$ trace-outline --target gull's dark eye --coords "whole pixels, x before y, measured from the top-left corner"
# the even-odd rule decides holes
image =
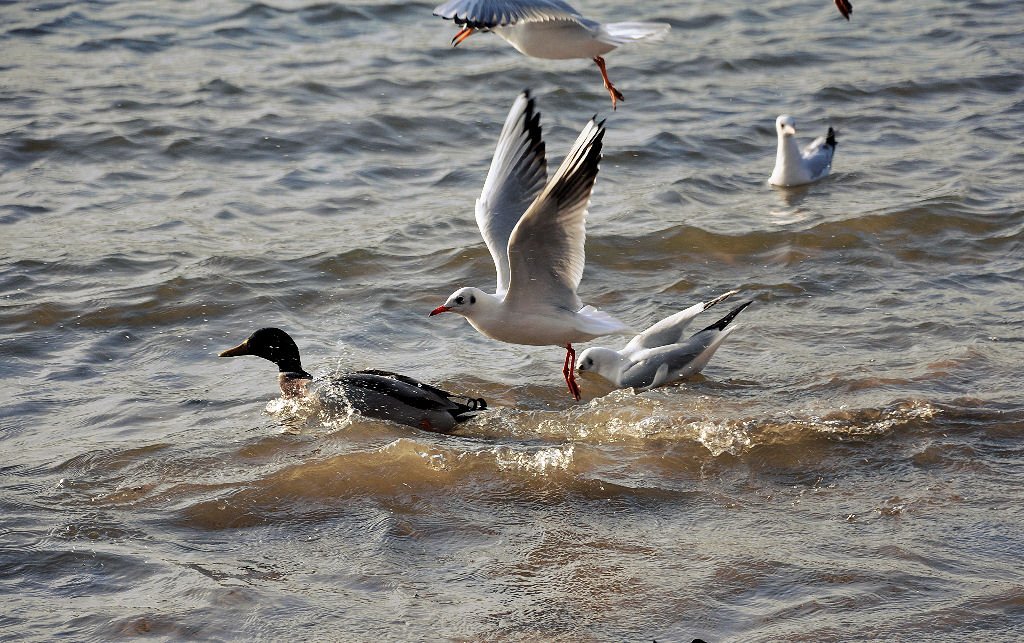
[[[455,299],[455,303],[458,305],[463,305],[465,300],[463,296],[460,296]]]
[[[470,300],[470,304],[475,304],[476,302],[476,300],[475,295],[471,295]]]
[[[587,366],[591,366],[593,363],[593,362],[592,358],[587,358],[586,360],[586,364]]]

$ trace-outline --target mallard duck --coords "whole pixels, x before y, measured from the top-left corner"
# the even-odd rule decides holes
[[[219,353],[219,357],[257,356],[275,363],[279,369],[279,384],[284,397],[293,399],[315,396],[327,405],[348,408],[366,417],[391,421],[432,432],[449,433],[460,422],[470,419],[474,414],[487,408],[485,399],[461,397],[406,376],[380,370],[367,370],[315,378],[302,367],[298,348],[294,340],[283,330],[276,328],[263,328],[253,332],[243,343]]]

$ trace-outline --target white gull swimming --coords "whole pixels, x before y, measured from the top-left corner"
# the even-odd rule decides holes
[[[730,324],[741,311],[753,302],[749,301],[736,307],[721,319],[684,340],[683,333],[695,316],[738,292],[730,291],[709,301],[696,304],[657,323],[636,336],[621,350],[599,347],[589,347],[578,356],[578,368],[580,372],[592,372],[603,377],[619,388],[635,388],[643,390],[658,387],[697,373],[705,367],[723,341],[739,326]]]
[[[603,55],[624,44],[641,40],[661,38],[671,29],[668,23],[638,22],[623,22],[603,24],[584,17],[563,0],[450,0],[434,9],[434,15],[453,20],[461,29],[451,41],[456,46],[477,31],[495,33],[525,55],[536,58],[553,59],[591,58],[598,67],[615,110],[618,100],[624,100],[623,95],[609,80]]]
[[[837,144],[833,128],[829,127],[826,136],[819,137],[801,150],[796,140],[796,122],[791,116],[781,115],[776,120],[777,142],[777,153],[775,166],[769,180],[770,185],[786,187],[797,186],[813,182],[828,176]]]
[[[477,223],[495,264],[497,283],[495,295],[472,287],[460,288],[429,315],[452,311],[465,317],[482,335],[505,342],[528,345],[558,345],[567,350],[562,372],[571,393],[577,401],[581,395],[574,376],[576,355],[572,344],[611,334],[631,333],[630,328],[607,313],[583,304],[576,292],[584,270],[585,221],[601,155],[604,126],[591,118],[549,182],[539,115],[528,92],[518,95],[505,122],[476,209]]]

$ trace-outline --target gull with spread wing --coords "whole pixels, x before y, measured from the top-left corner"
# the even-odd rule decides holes
[[[571,395],[580,400],[580,391],[574,375],[576,356],[573,344],[605,335],[631,333],[627,326],[606,313],[583,303],[576,292],[584,270],[585,221],[601,155],[604,126],[591,118],[552,178],[548,180],[539,113],[528,91],[517,97],[504,124],[476,209],[476,220],[495,264],[498,284],[494,295],[472,287],[460,288],[429,316],[450,311],[464,316],[474,328],[487,337],[514,344],[562,346],[567,350],[562,372]]]
[[[691,321],[700,313],[738,292],[731,291],[709,301],[698,303],[659,322],[637,335],[621,350],[599,347],[589,347],[579,355],[579,372],[594,372],[621,389],[631,387],[643,390],[658,387],[697,373],[705,367],[722,343],[738,326],[730,324],[740,312],[753,302],[749,301],[736,307],[721,319],[684,340],[683,333]]]
[[[462,28],[451,40],[454,47],[476,32],[493,32],[526,56],[548,59],[566,59],[589,58],[598,66],[606,89],[610,95],[614,111],[619,100],[625,100],[622,94],[609,80],[603,55],[626,43],[663,37],[671,28],[668,23],[638,22],[600,23],[582,16],[578,11],[562,0],[450,0],[434,9],[434,15],[453,21]]]

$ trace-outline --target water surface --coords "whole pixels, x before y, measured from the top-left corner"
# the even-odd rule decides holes
[[[1015,640],[1024,624],[1021,364],[1024,359],[1023,14],[1010,2],[859,2],[849,24],[826,2],[645,2],[641,16],[628,4],[590,0],[578,6],[596,19],[669,21],[674,29],[663,43],[610,53],[608,71],[627,99],[614,114],[592,62],[527,60],[494,36],[478,35],[452,51],[453,26],[430,16],[431,3],[240,2],[61,2],[0,4],[0,322],[4,400],[0,423],[0,587],[4,638],[106,640],[145,634],[165,639],[514,640]],[[506,111],[524,86],[537,96],[552,166],[594,112],[608,119],[604,158],[590,211],[582,298],[639,327],[734,287],[755,303],[702,376],[641,395],[586,378],[582,404],[570,401],[560,375],[562,350],[491,342],[454,316],[425,316],[460,285],[492,286],[493,270],[472,212]],[[285,328],[298,339],[308,371],[386,368],[489,399],[493,409],[448,438],[356,417],[326,417],[278,399],[271,365],[255,359],[217,360],[215,354],[267,324]],[[791,113],[807,140],[835,126],[840,142],[831,178],[803,189],[769,189],[776,115]]]

